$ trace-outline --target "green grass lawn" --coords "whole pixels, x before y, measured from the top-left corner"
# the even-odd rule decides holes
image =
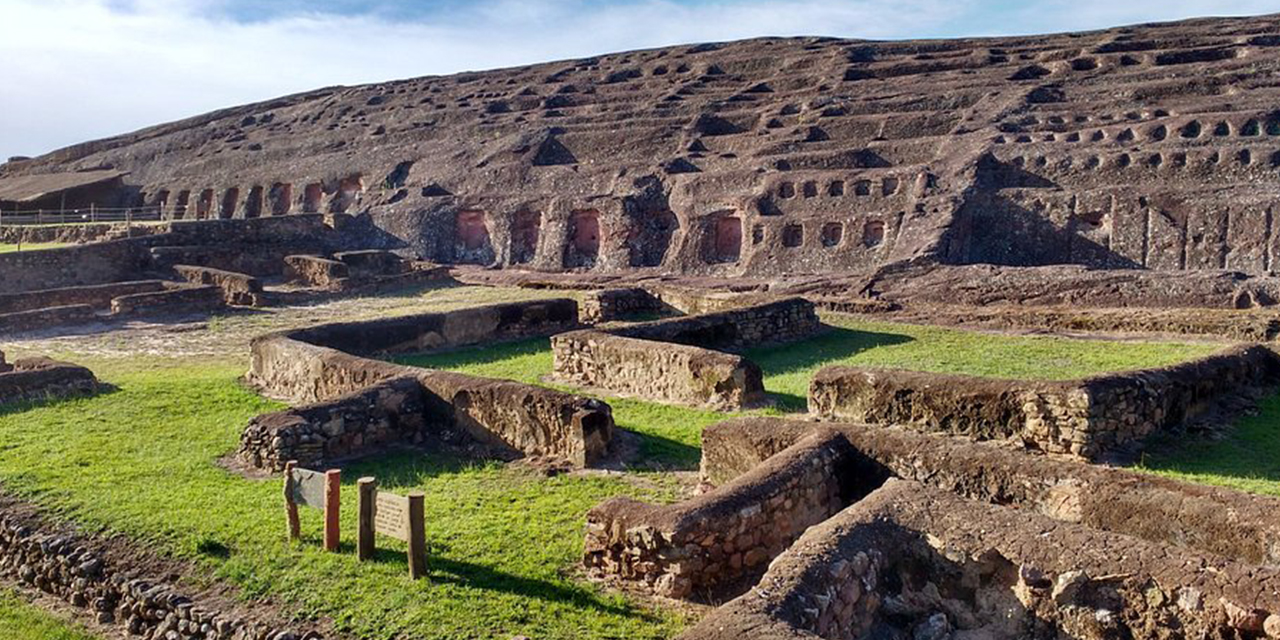
[[[12,591],[0,588],[0,640],[98,640],[97,636],[91,634],[77,625],[65,621],[31,604]]]
[[[67,247],[72,245],[65,243],[23,243],[22,245],[10,244],[0,244],[0,253],[5,253],[16,252],[20,250],[24,252]]]
[[[339,630],[360,638],[507,638],[519,634],[541,639],[668,638],[688,623],[682,613],[648,608],[580,581],[575,573],[581,550],[584,513],[598,502],[620,494],[663,503],[679,497],[676,477],[648,469],[629,474],[577,474],[549,478],[495,463],[470,463],[448,456],[404,453],[356,465],[344,471],[344,554],[326,554],[319,549],[320,513],[303,511],[304,543],[286,544],[278,480],[250,481],[221,469],[215,460],[235,449],[240,431],[253,415],[280,407],[238,384],[245,367],[244,358],[96,358],[74,354],[58,354],[89,366],[118,390],[97,397],[0,411],[0,487],[91,529],[122,533],[172,555],[201,563],[212,577],[236,583],[248,597],[268,597],[302,617],[330,617]],[[751,352],[767,371],[766,385],[781,401],[776,413],[798,408],[811,372],[823,364],[838,362],[1010,376],[1069,377],[1103,370],[1162,364],[1212,351],[1213,346],[1012,337],[832,318],[840,330],[806,343]],[[427,532],[431,550],[432,580],[409,581],[401,543],[389,543],[375,562],[361,564],[354,559],[354,481],[361,475],[375,475],[389,491],[423,490],[427,495]],[[619,425],[641,434],[641,453],[654,468],[696,469],[700,431],[727,415],[635,400],[611,399]],[[534,383],[552,367],[547,340],[530,341],[409,359],[421,364]]]
[[[1216,438],[1193,435],[1171,436],[1156,439],[1149,448],[1137,468],[1160,475],[1201,483],[1228,487],[1256,493],[1280,496],[1280,395],[1273,395],[1261,401],[1257,414],[1239,420],[1234,428]]]
[[[241,585],[246,596],[269,596],[305,616],[330,616],[341,630],[363,638],[505,638],[518,634],[547,638],[662,638],[672,636],[683,624],[678,614],[645,610],[574,579],[569,572],[580,556],[585,511],[608,497],[625,494],[648,500],[674,500],[676,487],[668,477],[651,473],[642,483],[615,475],[543,477],[499,464],[468,464],[446,456],[398,455],[353,467],[344,474],[344,545],[349,552],[354,544],[354,482],[360,475],[375,475],[391,491],[423,490],[427,495],[427,535],[433,551],[431,581],[409,581],[401,544],[388,542],[378,561],[360,565],[352,553],[328,554],[319,550],[320,512],[303,511],[304,544],[285,544],[279,481],[248,481],[216,467],[215,460],[235,448],[240,430],[254,414],[279,407],[237,384],[244,366],[229,362],[178,363],[164,360],[131,359],[86,362],[120,390],[91,399],[74,400],[0,414],[0,482],[6,490],[40,503],[53,512],[94,529],[125,533],[177,556],[201,561],[214,575]]]

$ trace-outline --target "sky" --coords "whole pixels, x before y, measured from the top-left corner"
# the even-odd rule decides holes
[[[1280,12],[1280,0],[483,0],[465,1],[353,0],[0,0],[0,160],[17,155],[37,155],[67,145],[117,134],[222,108],[316,88],[519,65],[649,47],[765,36],[813,35],[875,39],[896,39],[1027,34],[1079,30],[1208,15],[1246,15]]]

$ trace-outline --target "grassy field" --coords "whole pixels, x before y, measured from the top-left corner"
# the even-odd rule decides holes
[[[672,501],[681,494],[677,477],[654,469],[696,469],[700,430],[726,415],[634,400],[610,399],[619,424],[640,434],[647,467],[630,473],[576,474],[547,478],[517,467],[469,462],[441,455],[400,454],[344,469],[344,493],[353,505],[355,478],[374,474],[389,491],[423,490],[427,495],[427,532],[432,551],[431,581],[409,581],[401,544],[389,543],[375,562],[360,564],[354,558],[354,509],[344,509],[344,547],[348,554],[327,554],[319,550],[320,513],[303,512],[304,543],[286,544],[278,481],[251,481],[225,471],[215,461],[235,448],[240,431],[253,415],[280,407],[239,385],[245,356],[200,358],[108,357],[68,353],[60,355],[89,366],[118,390],[100,396],[0,411],[0,486],[43,506],[52,513],[94,529],[127,534],[164,552],[202,564],[209,576],[239,584],[247,597],[268,597],[304,618],[329,617],[338,629],[361,638],[506,638],[519,634],[537,638],[667,638],[688,623],[682,613],[648,608],[580,581],[574,571],[581,553],[583,516],[590,507],[611,496],[627,495],[650,501]],[[839,362],[994,375],[1060,378],[1113,369],[1162,364],[1202,354],[1214,346],[1090,341],[993,335],[832,319],[840,329],[808,343],[751,353],[767,371],[766,385],[779,399],[778,413],[799,407],[811,372],[823,364]],[[416,363],[536,383],[551,367],[547,340],[532,341],[413,359]],[[431,293],[454,301],[460,291]]]
[[[16,593],[0,588],[0,640],[98,640],[97,636],[91,634],[79,626],[69,623],[42,610],[24,600]]]
[[[1160,439],[1152,443],[1138,468],[1157,474],[1200,483],[1218,485],[1256,493],[1280,496],[1280,395],[1273,395],[1261,401],[1258,414],[1240,419],[1234,428],[1217,437],[1191,436]]]
[[[0,244],[0,253],[5,253],[16,252],[20,250],[24,252],[66,247],[72,245],[65,243],[25,243],[20,246],[15,244]]]
[[[251,597],[268,596],[287,603],[302,616],[332,616],[341,630],[366,638],[502,638],[521,633],[542,638],[669,637],[682,625],[679,615],[652,613],[578,582],[565,572],[581,554],[581,529],[585,511],[607,497],[624,494],[652,500],[674,500],[676,486],[661,474],[635,478],[583,475],[544,478],[518,468],[494,464],[469,464],[448,457],[404,454],[353,467],[344,474],[344,491],[352,501],[356,477],[373,474],[391,491],[423,490],[427,495],[427,533],[433,551],[431,581],[409,581],[401,545],[389,543],[377,562],[360,565],[351,553],[327,554],[319,550],[320,513],[303,512],[304,544],[285,544],[278,481],[249,481],[222,470],[214,461],[235,448],[239,432],[253,415],[277,407],[237,384],[244,366],[230,362],[184,364],[160,360],[87,362],[119,391],[90,399],[72,400],[0,415],[0,485],[91,528],[122,532],[172,554],[204,563],[214,576],[234,581]],[[343,542],[348,551],[354,544],[354,509],[345,509]]]

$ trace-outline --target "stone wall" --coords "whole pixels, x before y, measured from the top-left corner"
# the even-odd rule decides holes
[[[810,383],[809,404],[811,412],[820,416],[886,424],[904,424],[986,439],[1013,439],[1030,448],[1092,460],[1127,452],[1155,431],[1178,427],[1209,409],[1224,396],[1280,381],[1280,357],[1263,346],[1234,347],[1206,358],[1162,368],[1099,375],[1079,380],[1059,382],[986,379],[959,375],[854,367],[828,367],[819,371]]]
[[[29,401],[42,401],[48,399],[91,394],[99,391],[100,385],[93,373],[85,367],[44,358],[19,359],[10,365],[5,363],[3,355],[0,352],[0,405]]]
[[[638,315],[661,312],[665,308],[662,301],[645,289],[639,288],[626,288],[622,289],[608,289],[583,292],[580,305],[581,320],[585,323],[595,324],[617,320]]]
[[[356,322],[327,324],[293,331],[289,336],[310,344],[329,347],[353,354],[416,353],[528,338],[554,335],[578,327],[577,304],[573,299],[560,298],[532,301],[478,306],[450,311],[410,315]]]
[[[338,281],[350,277],[349,267],[344,263],[318,256],[304,255],[292,255],[284,257],[284,277],[290,282],[314,287],[325,288],[337,286]]]
[[[0,294],[136,280],[148,271],[169,272],[175,264],[205,266],[254,275],[278,275],[282,270],[284,256],[303,252],[325,252],[340,248],[344,241],[327,222],[324,216],[317,213],[239,220],[172,221],[163,226],[164,232],[138,237],[37,251],[0,254]]]
[[[120,296],[161,291],[166,288],[166,283],[160,280],[143,280],[32,291],[19,293],[0,294],[0,314],[11,313],[71,305],[87,305],[99,310],[108,310],[113,299]]]
[[[27,588],[38,590],[86,612],[100,623],[117,626],[130,636],[171,640],[319,640],[319,634],[254,621],[229,610],[214,610],[182,593],[160,576],[139,577],[138,558],[122,558],[107,545],[65,529],[56,529],[8,505],[0,506],[0,575]]]
[[[812,303],[797,297],[763,304],[700,315],[687,316],[636,324],[609,330],[611,334],[624,337],[688,345],[711,349],[733,351],[770,344],[787,343],[811,337],[823,329]]]
[[[111,301],[111,315],[172,314],[204,313],[225,307],[223,291],[220,287],[212,285],[183,285],[156,292],[135,294],[118,297]]]
[[[58,326],[83,323],[95,320],[98,316],[93,308],[88,305],[69,305],[12,313],[0,314],[0,331],[11,332],[35,330]]]
[[[767,403],[760,368],[748,359],[718,351],[805,339],[823,328],[811,303],[800,299],[789,299],[757,306],[697,316],[682,317],[598,330],[588,330],[563,334],[553,337],[554,377],[566,383],[669,402],[727,410],[739,410]]]
[[[1171,546],[1182,546],[1255,564],[1280,565],[1280,499],[1167,479],[1123,469],[1028,454],[993,443],[977,442],[904,428],[850,423],[822,423],[774,418],[739,418],[707,427],[702,436],[702,476],[705,483],[724,486],[814,432],[833,429],[842,434],[857,452],[850,470],[858,487],[873,487],[891,476],[918,481],[972,499],[998,504]]]
[[[78,244],[130,237],[137,237],[169,232],[168,223],[140,223],[130,224],[114,222],[102,223],[6,226],[0,227],[0,244],[36,244],[45,243]]]
[[[145,239],[127,239],[61,248],[0,254],[0,293],[13,293],[69,287],[137,279],[147,264]]]
[[[853,638],[874,632],[877,637],[947,638],[955,631],[967,637],[1004,638],[1102,638],[1141,637],[1256,638],[1280,628],[1280,571],[1133,538],[974,501],[909,481],[891,480],[883,487],[829,520],[810,529],[790,549],[771,564],[758,589],[723,606],[680,637],[686,640]]]
[[[561,382],[621,395],[724,410],[737,410],[763,405],[767,400],[763,385],[763,374],[756,364],[743,357],[703,348],[616,336],[602,331],[582,330],[553,336],[554,378]]]
[[[393,275],[404,272],[408,267],[407,261],[396,254],[386,250],[361,250],[335,253],[334,259],[346,265],[352,276],[357,278],[378,276]]]
[[[423,387],[415,377],[400,377],[373,384],[361,390],[327,401],[261,415],[253,419],[242,434],[237,455],[249,466],[282,471],[287,461],[294,460],[304,467],[320,467],[339,459],[358,456],[392,444],[421,442],[428,426]]]
[[[244,274],[205,267],[186,265],[177,265],[173,268],[178,275],[193,284],[218,286],[222,291],[225,304],[237,306],[260,306],[265,303],[262,282],[257,278]]]
[[[606,403],[530,385],[399,365],[360,356],[384,353],[443,349],[554,333],[576,323],[576,303],[561,299],[485,306],[449,312],[316,327],[260,337],[252,342],[250,379],[271,394],[301,402],[325,401],[359,391],[384,380],[408,376],[418,380],[426,395],[426,416],[440,423],[436,428],[461,432],[489,444],[524,454],[561,456],[578,465],[593,465],[608,455],[613,427],[611,411]]]
[[[712,598],[728,590],[740,590],[761,574],[768,562],[789,546],[807,527],[827,519],[849,503],[856,489],[842,469],[848,465],[854,450],[838,431],[814,432],[728,484],[686,502],[668,506],[654,506],[628,498],[614,498],[588,512],[584,564],[592,576],[671,598]]]

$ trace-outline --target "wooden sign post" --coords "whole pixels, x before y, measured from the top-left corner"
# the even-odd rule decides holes
[[[366,561],[372,559],[376,549],[374,524],[377,490],[377,482],[375,478],[369,477],[363,477],[358,480],[358,516],[357,553],[359,561]]]
[[[375,551],[375,535],[380,534],[406,542],[408,546],[408,561],[411,578],[416,579],[426,576],[428,572],[427,549],[425,538],[425,495],[419,491],[403,496],[387,492],[377,491],[377,481],[373,478],[362,478],[358,481],[359,497],[358,557],[361,561],[371,559]]]
[[[330,470],[322,473],[298,467],[295,461],[290,461],[285,464],[284,489],[289,540],[296,540],[300,538],[300,526],[298,512],[299,505],[322,510],[324,514],[324,546],[327,551],[335,552],[339,551],[340,528],[340,470]]]

